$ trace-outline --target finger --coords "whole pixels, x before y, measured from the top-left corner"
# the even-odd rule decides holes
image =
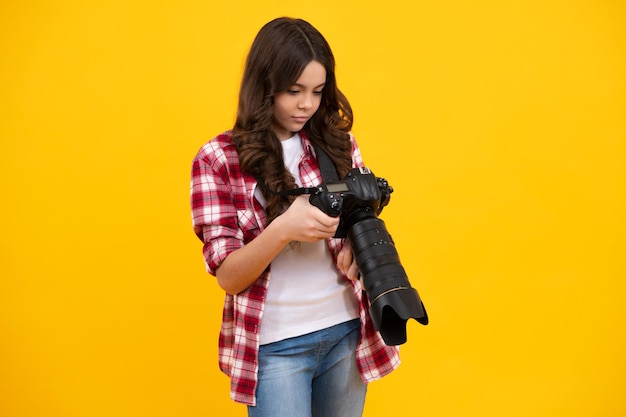
[[[350,245],[345,245],[344,245],[338,254],[338,263],[339,267],[344,274],[351,278],[356,276],[356,264],[354,269],[352,269],[353,263],[354,265],[353,258],[353,254]]]
[[[339,268],[341,272],[347,275],[348,274],[349,266],[349,261],[346,260],[346,251],[344,246],[339,252],[337,258],[337,263]]]
[[[326,226],[320,225],[316,228],[316,232],[323,236],[320,236],[324,238],[329,238],[334,237],[337,227],[335,226]]]
[[[357,279],[359,274],[358,267],[356,263],[357,262],[352,262],[352,263],[349,268],[348,271],[347,275],[349,279],[353,280]]]
[[[339,218],[331,217],[326,215],[322,213],[321,216],[316,217],[316,221],[321,225],[327,228],[335,228],[338,226],[339,222]]]

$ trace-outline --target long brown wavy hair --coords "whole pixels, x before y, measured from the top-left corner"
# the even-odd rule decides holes
[[[258,33],[249,51],[240,90],[237,116],[233,131],[233,138],[238,148],[240,167],[264,182],[269,190],[277,191],[296,188],[295,180],[285,167],[281,142],[271,128],[273,117],[274,96],[278,93],[285,91],[295,84],[306,66],[313,61],[321,63],[326,69],[326,82],[323,89],[320,107],[304,127],[303,131],[310,140],[325,151],[336,165],[340,179],[351,169],[351,147],[349,133],[353,123],[352,109],[347,99],[337,87],[335,75],[335,61],[330,46],[318,30],[304,20],[282,17],[268,22]],[[262,187],[269,223],[283,212],[294,197],[277,196]]]

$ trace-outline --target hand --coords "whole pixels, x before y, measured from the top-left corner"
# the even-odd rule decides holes
[[[339,224],[339,217],[332,217],[327,215],[318,208],[310,204],[308,196],[304,195],[296,198],[288,209],[284,213],[277,217],[273,223],[277,223],[287,240],[292,241],[313,242],[328,238],[333,237]]]
[[[358,278],[359,273],[357,265],[353,255],[351,244],[349,239],[345,239],[344,244],[337,257],[337,261],[339,268],[350,280],[354,280]]]

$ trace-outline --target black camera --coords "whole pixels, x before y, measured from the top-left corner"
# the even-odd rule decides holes
[[[388,203],[393,190],[384,178],[377,178],[368,168],[353,168],[342,181],[321,184],[310,197],[310,203],[332,217],[340,216],[340,222],[335,237],[340,238],[349,237],[370,305],[369,312],[376,330],[378,330],[387,345],[398,345],[406,342],[406,323],[410,317],[424,325],[428,324],[428,316],[418,293],[410,284],[392,239],[386,229],[384,222],[377,217]]]

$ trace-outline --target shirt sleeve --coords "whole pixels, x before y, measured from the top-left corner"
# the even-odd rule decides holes
[[[364,166],[364,162],[362,159],[361,153],[357,143],[356,140],[352,134],[351,132],[350,134],[350,139],[352,147],[352,160],[353,168],[363,167]]]
[[[212,275],[231,252],[244,246],[243,233],[237,220],[237,213],[230,184],[227,159],[222,149],[206,145],[193,160],[191,179],[191,197],[192,221],[195,234],[204,242],[203,252],[207,271]]]

